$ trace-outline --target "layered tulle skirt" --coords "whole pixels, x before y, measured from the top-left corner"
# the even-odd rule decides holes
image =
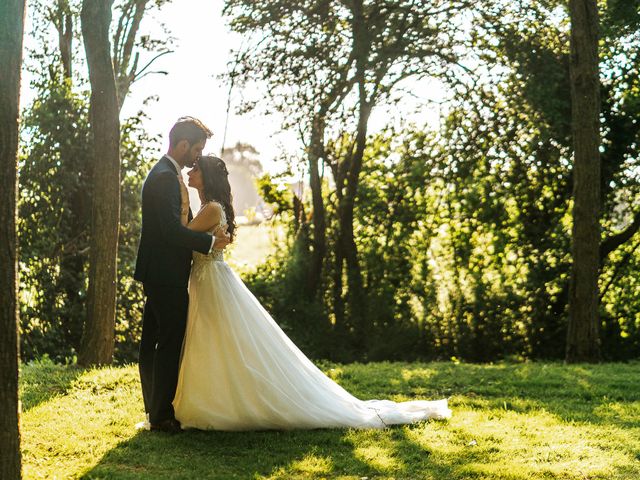
[[[176,417],[184,428],[226,430],[302,429],[347,427],[362,428],[383,428],[387,425],[409,423],[431,418],[443,419],[451,416],[446,399],[433,401],[419,400],[398,403],[385,400],[360,401],[320,371],[290,340],[220,255],[214,256],[196,256],[191,275],[189,289],[190,303],[176,396],[174,402]]]

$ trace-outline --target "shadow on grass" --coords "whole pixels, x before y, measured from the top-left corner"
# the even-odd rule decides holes
[[[401,390],[407,399],[416,398],[434,399],[452,396],[463,405],[476,409],[493,409],[525,413],[543,409],[567,422],[614,425],[624,428],[631,428],[640,426],[640,389],[637,379],[640,374],[640,362],[623,364],[577,365],[524,363],[520,364],[507,363],[491,365],[477,364],[439,364],[434,368],[432,364],[407,364],[400,376],[392,368],[376,370],[375,385],[358,384],[362,398],[369,396],[369,390],[378,392],[377,396],[390,395]]]
[[[67,393],[72,387],[74,383],[86,370],[80,367],[65,365],[59,365],[49,361],[40,361],[21,365],[20,370],[20,396],[23,414],[32,409],[56,396],[63,395]]]
[[[532,445],[532,452],[525,452],[515,447],[513,468],[492,478],[491,468],[498,461],[512,462],[501,450],[500,441],[485,430],[485,441],[469,448],[469,440],[477,437],[476,426],[488,420],[477,416],[473,423],[459,423],[455,428],[431,422],[379,431],[334,430],[243,432],[212,432],[190,431],[174,436],[159,433],[141,432],[117,444],[84,474],[83,478],[131,479],[135,478],[262,479],[327,478],[346,477],[433,479],[505,478],[512,480],[536,478],[575,478],[566,471],[553,473],[555,458],[542,460],[544,466],[533,469],[521,466],[520,460],[553,451],[543,445]],[[455,417],[457,408],[482,412],[511,411],[525,414],[541,409],[555,416],[558,424],[571,422],[596,425],[600,435],[610,436],[609,426],[638,428],[640,389],[633,381],[640,369],[640,363],[626,365],[566,366],[559,364],[508,364],[486,365],[422,364],[358,366],[337,366],[333,374],[348,389],[361,398],[421,397],[433,399],[451,395]],[[637,478],[638,465],[618,462],[602,477],[599,466],[594,466],[595,478]],[[591,447],[599,452],[610,448],[610,440],[597,440],[595,432]],[[621,447],[640,461],[636,443]],[[518,432],[505,435],[505,440],[522,441],[523,434]],[[509,419],[518,428],[519,416]],[[433,430],[427,438],[420,429]],[[617,420],[608,417],[617,409]],[[501,428],[499,414],[495,427]],[[119,379],[128,384],[132,379]]]
[[[512,384],[513,391],[506,393],[513,398],[519,400],[524,412],[533,409],[544,408],[564,421],[606,426],[612,425],[623,428],[637,428],[640,424],[640,390],[637,380],[640,370],[640,363],[626,364],[582,365],[569,366],[560,364],[544,366],[540,368],[520,368],[513,372],[514,380]],[[513,408],[518,408],[516,403]]]
[[[435,458],[434,453],[411,440],[404,428],[398,427],[382,431],[371,431],[364,433],[347,430],[276,431],[254,432],[214,432],[190,431],[171,436],[160,433],[142,432],[116,446],[103,457],[97,465],[83,475],[85,479],[180,478],[224,479],[228,478],[257,479],[324,478],[336,476],[414,478],[460,478],[456,466],[451,466],[447,460]],[[483,456],[473,459],[477,461],[490,461]],[[465,460],[460,459],[459,465],[463,465]]]

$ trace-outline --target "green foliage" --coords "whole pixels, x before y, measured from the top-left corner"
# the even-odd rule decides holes
[[[23,146],[20,164],[19,235],[20,246],[21,354],[26,361],[46,354],[59,361],[70,360],[77,354],[85,317],[91,200],[89,163],[90,147],[90,133],[88,125],[88,100],[86,92],[74,92],[69,82],[53,77],[37,81],[38,98],[24,113],[22,140]],[[141,114],[123,122],[121,150],[122,170],[122,197],[119,248],[117,314],[117,358],[130,360],[136,357],[142,307],[142,294],[140,286],[133,282],[132,273],[138,243],[140,220],[139,192],[146,172],[154,141],[141,130]]]
[[[381,430],[332,429],[305,431],[221,432],[188,431],[177,436],[135,431],[133,425],[142,419],[143,408],[136,366],[85,370],[46,363],[23,365],[21,373],[23,452],[24,478],[81,478],[138,479],[158,478],[211,479],[247,478],[264,479],[372,478],[381,479],[585,480],[631,480],[640,477],[638,426],[640,422],[640,389],[636,380],[640,372],[639,363],[568,366],[550,363],[475,365],[447,363],[420,363],[320,364],[321,370],[359,398],[432,399],[448,396],[453,416],[448,422],[427,422]]]
[[[262,199],[273,206],[276,214],[291,211],[293,207],[292,193],[286,186],[275,183],[271,175],[267,173],[257,179],[257,185],[258,191]]]
[[[278,242],[276,251],[253,269],[243,272],[243,280],[264,307],[299,348],[312,358],[333,358],[342,350],[332,343],[332,337],[325,307],[321,301],[308,298],[300,293],[304,282],[308,258],[309,240],[303,231],[297,233],[289,227],[286,238]],[[285,211],[280,214],[281,222],[290,226],[290,213]]]
[[[141,284],[133,279],[141,226],[141,192],[143,182],[151,166],[156,160],[159,139],[148,135],[142,125],[145,116],[142,111],[135,116],[128,119],[121,125],[121,146],[120,150],[121,166],[121,197],[120,228],[118,248],[118,257],[116,321],[116,344],[115,361],[128,362],[136,360],[138,356],[139,341],[142,329],[142,317],[145,296]]]
[[[359,178],[352,219],[337,181],[345,182],[354,160],[356,95],[351,50],[350,5],[327,1],[268,2],[226,1],[233,28],[252,38],[239,61],[238,81],[270,80],[269,106],[286,114],[285,126],[298,128],[308,147],[304,161],[323,161],[321,193],[326,211],[326,253],[317,295],[307,294],[314,249],[314,211],[308,198],[299,199],[267,174],[257,182],[263,198],[275,207],[278,223],[289,232],[275,255],[243,276],[251,289],[297,344],[312,357],[346,361],[437,359],[460,358],[473,361],[492,361],[498,358],[560,358],[564,356],[570,264],[572,172],[567,11],[565,3],[558,0],[513,2],[496,0],[468,5],[469,36],[464,47],[474,71],[460,77],[421,61],[429,53],[404,44],[402,62],[417,70],[394,69],[387,85],[367,76],[366,89],[377,89],[387,102],[396,81],[410,74],[443,74],[452,90],[438,128],[390,123],[367,139]],[[56,55],[45,48],[31,59],[50,66],[45,72],[34,69],[36,100],[24,112],[19,202],[22,358],[33,359],[46,354],[57,361],[72,361],[77,350],[84,320],[91,197],[87,93],[61,79]],[[619,360],[637,357],[640,346],[640,240],[634,227],[640,190],[640,70],[640,31],[638,1],[601,1],[602,189],[603,258],[601,279],[602,347],[604,358]],[[132,277],[140,225],[139,192],[155,142],[144,133],[141,114],[122,123],[122,204],[118,264],[117,360],[135,360],[144,296]],[[385,9],[405,11],[407,18],[421,18],[420,2],[390,2],[363,2],[379,40],[367,61],[377,66],[391,40],[403,42],[397,26],[403,19]],[[336,260],[341,234],[352,225],[358,261],[344,269]],[[355,299],[348,277],[358,269],[363,289]],[[630,234],[623,241],[610,243],[622,232]],[[394,21],[388,33],[384,29],[388,18]]]
[[[474,74],[455,80],[455,90],[438,130],[409,125],[369,137],[359,184],[353,226],[364,284],[364,325],[355,325],[347,304],[344,328],[335,325],[336,298],[326,293],[321,298],[330,334],[316,342],[341,346],[342,352],[331,351],[331,357],[343,360],[461,358],[478,362],[508,357],[564,358],[571,251],[572,163],[568,54],[568,19],[563,2],[545,2],[488,2],[478,10],[468,48],[480,61]],[[640,119],[640,74],[637,68],[640,34],[634,14],[619,2],[602,2],[602,187],[603,261],[601,278],[603,355],[609,359],[636,358],[639,350],[640,312],[638,276],[640,241],[634,227],[638,220]],[[327,212],[328,251],[332,251],[338,234],[338,201],[327,181],[323,190]],[[331,292],[336,276],[332,257],[325,263],[322,282],[325,292]],[[327,144],[328,155],[346,156],[338,148],[351,142],[342,132]],[[304,266],[305,249],[290,254],[284,259]],[[615,248],[609,248],[610,240],[626,230],[630,235]],[[285,280],[271,284],[265,275],[262,284],[276,290]],[[290,324],[286,309],[277,320]],[[302,295],[301,283],[293,281],[290,285]],[[364,351],[356,351],[354,343],[365,344]]]
[[[19,215],[21,326],[22,358],[30,359],[46,353],[57,359],[71,358],[78,347],[82,331],[86,293],[86,264],[88,256],[88,238],[90,215],[90,202],[88,161],[90,140],[88,121],[88,104],[82,95],[73,92],[69,83],[55,78],[37,83],[38,98],[24,114],[23,127],[23,148],[19,168],[20,182]]]

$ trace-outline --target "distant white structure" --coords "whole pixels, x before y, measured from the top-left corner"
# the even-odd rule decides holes
[[[233,207],[236,215],[235,220],[238,225],[245,224],[253,225],[262,223],[266,219],[270,219],[274,213],[273,208],[260,197],[255,181],[263,174],[263,168],[259,158],[259,153],[252,145],[238,142],[233,147],[225,148],[222,155],[229,172],[229,180],[233,197]],[[307,184],[301,180],[297,181],[284,183],[289,190],[302,201],[307,194]],[[195,214],[201,206],[196,189],[189,189],[190,201],[192,210]],[[187,183],[186,169],[182,173]]]
[[[259,152],[251,145],[238,142],[235,146],[223,150],[222,158],[226,163],[229,174],[229,180],[233,196],[233,207],[236,214],[236,223],[241,224],[260,224],[270,212],[265,212],[266,204],[260,196],[256,187],[256,179],[262,175],[263,171],[262,165],[259,159]]]

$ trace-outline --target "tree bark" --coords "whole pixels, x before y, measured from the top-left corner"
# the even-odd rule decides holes
[[[599,335],[599,310],[598,292],[600,233],[600,178],[601,172],[599,148],[600,142],[599,116],[600,110],[598,50],[598,13],[596,0],[570,0],[571,30],[571,74],[572,122],[574,153],[574,167],[572,251],[573,260],[569,298],[569,323],[567,337],[566,362],[593,362],[600,360]]]
[[[73,14],[71,13],[68,0],[57,0],[55,7],[52,7],[51,18],[58,33],[58,43],[63,67],[63,71],[65,79],[72,79],[73,27]]]
[[[632,223],[622,231],[611,235],[602,242],[600,246],[600,260],[602,266],[609,255],[619,247],[624,244],[632,238],[633,238],[640,228],[640,209],[635,214]]]
[[[354,148],[345,164],[346,169],[344,173],[345,193],[340,198],[338,207],[339,227],[339,246],[341,253],[335,256],[344,258],[346,265],[347,292],[350,312],[350,320],[354,330],[353,339],[353,344],[356,351],[363,352],[366,327],[365,323],[366,315],[362,272],[359,262],[353,227],[355,206],[367,137],[368,123],[371,111],[371,104],[367,94],[366,85],[367,81],[366,74],[370,49],[370,39],[368,38],[366,20],[364,14],[364,5],[362,0],[355,0],[353,4],[352,30],[353,34],[353,50],[355,58],[355,81],[358,88],[358,122]]]
[[[314,115],[311,127],[310,143],[308,159],[309,163],[310,187],[312,192],[313,218],[314,231],[313,238],[313,249],[311,262],[307,277],[307,294],[309,298],[315,297],[321,280],[324,260],[327,252],[326,227],[326,215],[322,190],[322,183],[318,168],[318,161],[321,160],[328,163],[325,152],[325,131],[327,116],[333,106],[340,103],[348,93],[355,80],[348,79],[348,74],[353,58],[353,54],[340,73],[333,87],[321,103],[318,110]],[[336,324],[342,317],[336,314]],[[341,286],[336,288],[341,292]]]
[[[82,7],[81,16],[82,33],[86,52],[91,88],[91,127],[93,139],[93,189],[89,273],[88,309],[79,358],[79,364],[86,365],[111,363],[114,351],[117,259],[117,252],[120,208],[119,107],[112,61],[109,34],[112,0],[85,0]]]
[[[318,161],[322,159],[322,152],[324,144],[324,120],[323,116],[317,115],[313,121],[308,157],[309,165],[310,186],[312,194],[313,216],[312,218],[314,227],[313,239],[312,243],[313,247],[311,262],[307,276],[307,294],[310,299],[316,296],[321,277],[323,263],[326,255],[326,217],[325,213],[324,200],[322,196],[322,184],[318,168]]]
[[[346,192],[342,195],[338,195],[338,218],[339,222],[338,241],[336,247],[337,275],[342,276],[342,264],[346,262],[346,269],[347,291],[350,322],[354,330],[353,339],[353,345],[356,351],[363,352],[367,327],[366,322],[367,316],[363,279],[354,232],[354,213],[361,169],[366,145],[368,122],[371,110],[364,91],[364,74],[360,86],[360,98],[359,115],[355,146],[355,150],[348,161],[348,168],[345,179]],[[336,276],[336,288],[342,291],[342,281]],[[336,306],[344,310],[344,302],[340,301]],[[337,308],[337,315],[343,314]]]
[[[25,9],[25,0],[5,0],[0,5],[0,89],[0,286],[0,413],[0,478],[10,480],[21,478],[21,463],[19,419],[18,372],[19,345],[17,279],[17,243],[16,220],[17,186],[17,163],[19,116],[19,102]]]

